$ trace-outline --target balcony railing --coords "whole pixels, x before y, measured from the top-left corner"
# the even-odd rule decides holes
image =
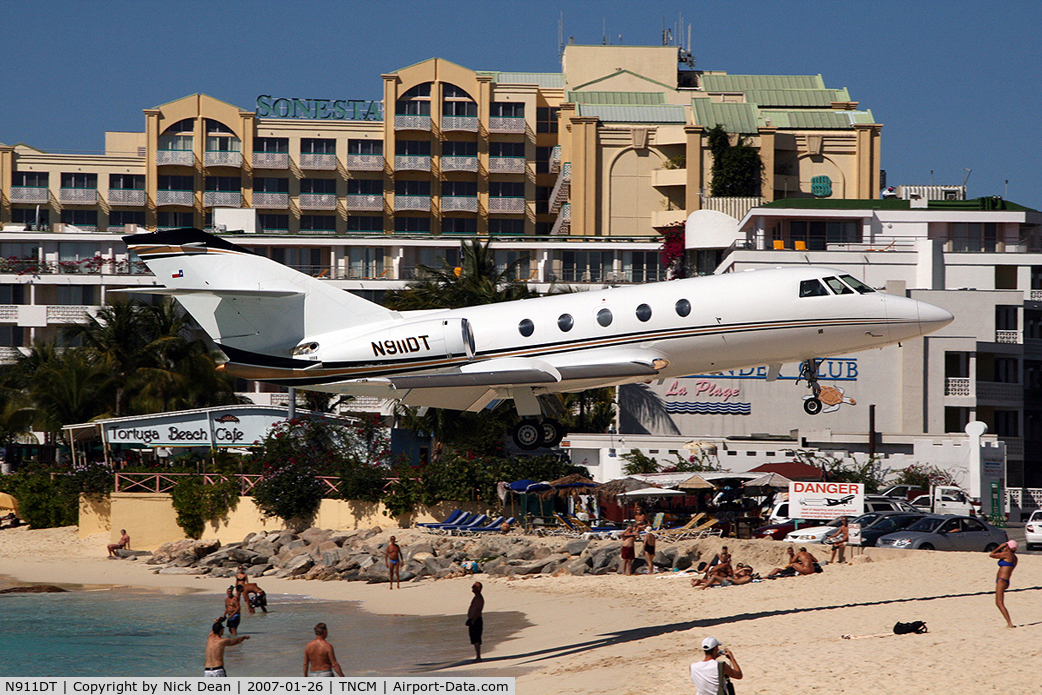
[[[148,493],[157,494],[170,492],[180,481],[193,474],[185,473],[115,473],[115,493]],[[253,488],[264,476],[259,474],[207,474],[203,473],[203,484],[208,486],[229,481],[237,481],[240,496],[249,496]],[[340,478],[336,476],[314,476],[321,482],[324,496],[339,495]]]
[[[489,213],[508,214],[524,214],[526,210],[526,205],[524,197],[489,197],[488,208]]]
[[[489,120],[489,132],[494,133],[524,133],[526,130],[526,123],[524,117],[491,117]]]
[[[252,155],[252,166],[256,169],[270,169],[281,170],[289,168],[290,161],[288,153],[268,152],[254,152]]]
[[[383,211],[383,199],[382,195],[370,194],[372,195],[355,194],[346,196],[346,206],[348,210],[359,211]]]
[[[1006,445],[1006,456],[1008,460],[1023,460],[1025,455],[1025,443],[1024,438],[1000,436],[997,438]]]
[[[972,380],[968,378],[950,377],[945,379],[945,396],[972,396]]]
[[[1029,297],[1030,301],[1042,301],[1042,290],[1031,289]]]
[[[561,206],[558,216],[551,230],[551,235],[564,235],[568,233],[570,229],[570,204],[566,203]]]
[[[996,401],[1002,404],[1009,404],[1023,400],[1023,385],[1015,383],[1004,383],[996,382],[978,381],[976,384],[976,398],[980,401]]]
[[[242,206],[242,196],[241,192],[223,191],[204,191],[204,207],[232,207],[237,208]]]
[[[86,321],[88,317],[95,314],[99,307],[93,307],[73,305],[48,305],[46,309],[46,315],[48,323],[82,323]]]
[[[431,167],[431,157],[428,155],[396,155],[394,161],[396,170],[430,171]]]
[[[21,351],[17,348],[13,347],[0,347],[0,363],[11,364],[17,361],[22,355]]]
[[[142,206],[146,204],[146,191],[137,189],[109,189],[108,194],[108,201],[110,205],[138,206]]]
[[[443,171],[461,171],[474,172],[478,171],[478,158],[475,156],[443,156],[441,159],[441,167]]]
[[[570,188],[571,162],[563,164],[561,172],[551,193],[550,200],[550,213],[557,213],[568,199]]]
[[[428,115],[395,115],[394,120],[394,124],[395,130],[414,130],[431,131],[431,117]]]
[[[348,154],[346,162],[348,170],[365,171],[383,171],[384,165],[384,160],[383,155],[373,154]]]
[[[191,150],[158,150],[156,154],[156,164],[160,166],[167,165],[190,166],[194,166],[195,162],[194,152]]]
[[[449,131],[478,132],[478,118],[475,116],[442,116],[442,131]]]
[[[407,195],[395,195],[395,210],[401,210],[430,211],[431,205],[431,200],[429,196]]]
[[[336,170],[337,166],[336,157],[335,153],[301,153],[300,158],[300,165],[301,169],[316,170]]]
[[[98,192],[96,188],[59,188],[59,202],[63,204],[90,205],[96,205],[98,201]]]
[[[299,205],[301,210],[335,210],[337,206],[337,202],[336,195],[332,193],[301,193],[299,197]]]
[[[0,305],[0,321],[8,322],[17,321],[19,314],[19,305]]]
[[[491,157],[489,161],[489,172],[499,174],[521,174],[525,173],[526,165],[526,160],[522,157]]]
[[[10,199],[12,203],[16,203],[45,204],[49,203],[50,195],[48,187],[11,187],[10,192]]]
[[[995,342],[1005,344],[1022,344],[1022,333],[1018,330],[996,330]]]
[[[195,205],[194,195],[194,191],[188,190],[159,190],[156,194],[156,204],[160,206],[165,205],[173,205],[190,207]]]
[[[443,196],[441,200],[441,205],[442,211],[457,212],[471,212],[476,213],[478,210],[478,201],[477,196]]]
[[[215,166],[242,167],[242,151],[218,150],[204,152],[204,166]]]
[[[561,166],[561,146],[559,145],[553,147],[550,160],[550,173],[559,173]]]
[[[9,274],[104,274],[127,275],[152,275],[142,261],[120,260],[98,256],[81,260],[55,261],[40,261],[33,259],[8,259],[0,258],[0,273]]]
[[[712,210],[725,213],[739,220],[741,220],[752,208],[761,206],[766,200],[762,198],[752,197],[724,197],[704,196],[702,199],[702,205],[704,209]]]
[[[289,194],[284,192],[259,192],[255,191],[253,194],[253,207],[257,208],[274,209],[287,209],[289,206]]]

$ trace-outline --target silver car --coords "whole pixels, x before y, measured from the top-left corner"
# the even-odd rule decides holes
[[[907,549],[978,551],[990,552],[1008,540],[1006,532],[976,518],[967,516],[937,515],[928,515],[902,531],[882,536],[876,543],[877,547]]]

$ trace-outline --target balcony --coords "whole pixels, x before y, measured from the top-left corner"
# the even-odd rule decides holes
[[[477,196],[444,196],[441,200],[441,208],[443,212],[467,212],[478,213],[478,201]]]
[[[431,171],[431,157],[428,155],[396,155],[394,161],[396,170]]]
[[[228,207],[239,208],[242,204],[242,194],[238,191],[204,191],[204,207]]]
[[[98,307],[91,307],[79,305],[50,305],[46,307],[46,317],[48,323],[83,323],[98,310]]]
[[[96,205],[98,202],[98,193],[96,188],[59,188],[59,202],[63,204],[86,205]]]
[[[555,236],[568,234],[570,227],[570,204],[566,203],[560,207],[560,211],[556,220],[551,230],[551,235]]]
[[[394,127],[396,131],[401,130],[412,130],[431,131],[431,117],[428,115],[395,115],[394,120]]]
[[[144,206],[146,203],[146,191],[137,189],[109,189],[108,194],[108,202],[110,205],[133,206]]]
[[[19,312],[19,305],[0,305],[0,321],[5,322],[13,322],[18,320]]]
[[[363,194],[346,195],[346,206],[349,211],[357,211],[382,212],[384,203],[382,195],[371,194],[367,195]]]
[[[19,348],[11,347],[0,347],[0,363],[7,364],[13,364],[24,355]]]
[[[490,214],[524,214],[526,211],[526,203],[524,197],[490,197],[488,203],[488,210]]]
[[[568,200],[570,188],[571,162],[563,164],[560,174],[551,193],[550,200],[550,213],[557,213],[566,202]]]
[[[686,220],[687,214],[685,210],[660,210],[651,212],[651,227],[656,228],[681,224]]]
[[[441,159],[441,167],[442,171],[453,171],[478,172],[478,158],[475,156],[443,156]]]
[[[526,167],[526,160],[522,157],[491,157],[489,161],[489,172],[496,174],[524,174]]]
[[[255,191],[253,195],[253,207],[267,209],[287,209],[289,206],[289,194],[282,192],[257,192]]]
[[[195,205],[194,196],[194,191],[188,190],[159,190],[156,194],[156,203],[158,206],[169,205],[173,205],[191,207]]]
[[[206,151],[204,154],[204,165],[208,167],[215,166],[223,166],[240,168],[242,165],[242,151],[218,150]]]
[[[299,197],[299,206],[301,210],[335,210],[337,206],[337,201],[336,194],[332,193],[301,193]]]
[[[1031,301],[1035,301],[1042,302],[1042,290],[1035,289],[1030,290],[1029,299]]]
[[[431,200],[429,196],[406,195],[395,195],[395,209],[400,211],[404,210],[408,210],[429,212],[431,208]]]
[[[948,377],[945,381],[945,396],[962,396],[969,397],[973,395],[972,386],[972,380],[968,378],[954,377]]]
[[[743,219],[750,209],[761,206],[766,200],[762,198],[752,197],[721,197],[705,196],[702,200],[703,209],[713,210],[727,214],[739,220]]]
[[[191,150],[158,150],[156,154],[156,164],[160,166],[168,165],[185,166],[194,166],[195,162],[194,152]]]
[[[10,192],[10,199],[12,203],[49,204],[50,197],[49,188],[45,187],[11,187]]]
[[[314,170],[336,170],[337,164],[335,153],[301,153],[299,162],[301,169]]]
[[[290,164],[289,153],[267,152],[254,152],[252,155],[252,166],[256,169],[265,169],[284,170],[289,168]]]
[[[526,123],[524,117],[491,117],[489,120],[489,133],[526,133]]]
[[[560,172],[561,166],[561,146],[558,145],[553,147],[549,166],[550,172],[556,174]]]
[[[976,382],[976,396],[978,403],[989,401],[996,405],[1011,406],[1015,404],[1021,404],[1023,400],[1023,385],[1016,383],[1005,383],[981,381]]]
[[[654,187],[659,188],[663,187],[686,186],[687,180],[687,171],[685,167],[684,169],[658,169],[652,171],[651,182]]]
[[[1022,333],[1018,330],[996,330],[995,342],[1002,344],[1022,344]]]
[[[373,154],[348,154],[346,163],[349,170],[360,171],[383,171],[384,165],[384,160],[383,155]]]
[[[478,118],[475,116],[442,116],[442,131],[478,132]]]

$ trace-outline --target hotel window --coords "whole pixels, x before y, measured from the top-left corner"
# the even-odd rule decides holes
[[[137,210],[127,211],[112,210],[109,214],[109,228],[133,224],[142,227],[146,225],[146,219],[145,212]]]
[[[395,232],[413,232],[430,233],[430,216],[420,217],[403,217],[399,216],[395,218]]]
[[[430,197],[430,181],[417,181],[399,180],[395,182],[395,194],[406,196],[421,196]]]
[[[276,153],[287,154],[289,151],[289,138],[264,137],[254,138],[254,152]]]
[[[431,152],[431,142],[428,140],[414,141],[416,140],[397,140],[395,144],[395,154],[401,156],[430,156]]]
[[[1000,438],[1005,437],[1019,437],[1019,412],[1014,410],[1001,410],[997,409],[994,411],[995,429],[995,435]]]
[[[860,243],[862,239],[860,220],[790,220],[789,225],[789,234],[791,241],[805,241],[808,250],[826,250],[828,244],[841,244]]]
[[[61,173],[61,188],[87,189],[97,189],[97,174],[93,173]]]
[[[41,207],[38,209],[34,207],[30,208],[11,207],[12,223],[18,225],[22,225],[45,228],[49,225],[49,209]],[[6,253],[3,257],[9,257]]]
[[[466,91],[461,88],[449,83],[445,83],[442,88],[443,90],[443,97],[447,99],[457,98],[458,99],[473,99]]]
[[[524,102],[493,102],[490,106],[490,117],[495,118],[524,118]]]
[[[550,162],[552,155],[553,147],[536,147],[535,171],[537,174],[544,173],[542,174],[550,173]]]
[[[447,157],[477,157],[477,143],[474,141],[447,141],[442,143],[442,156]]]
[[[536,186],[535,197],[535,210],[536,214],[549,214],[549,203],[552,187],[546,186]]]
[[[316,178],[305,178],[300,180],[300,192],[303,194],[336,194],[336,179]]]
[[[352,139],[348,141],[348,154],[361,155],[382,155],[383,151],[383,143],[381,140],[369,139]]]
[[[409,99],[421,97],[425,97],[429,98],[431,94],[431,89],[432,83],[426,82],[417,85],[408,90],[402,95],[401,99]]]
[[[349,216],[347,219],[347,230],[351,232],[383,232],[383,218],[380,216]]]
[[[212,192],[216,191],[227,192],[240,192],[241,188],[241,181],[240,177],[209,176],[205,180],[205,190]]]
[[[185,212],[160,210],[157,214],[157,225],[161,228],[187,228],[194,227],[194,214],[191,212]]]
[[[559,107],[538,107],[537,112],[536,133],[558,133],[558,117]]]
[[[4,284],[0,286],[0,305],[22,305],[27,303],[26,300],[25,285],[21,284]]]
[[[997,244],[997,223],[951,223],[949,233],[949,240],[952,252],[995,252]]]
[[[383,192],[383,179],[351,179],[347,181],[347,195],[371,195],[382,196]]]
[[[37,187],[46,188],[49,184],[48,172],[23,172],[15,171],[12,175],[12,186],[17,187]]]
[[[335,139],[301,138],[301,154],[336,154],[336,143]]]
[[[165,175],[158,176],[158,190],[165,191],[190,191],[194,190],[194,178],[191,176]]]
[[[258,222],[261,232],[287,232],[289,229],[289,217],[285,214],[258,214]]]
[[[25,329],[17,326],[9,325],[0,325],[0,346],[9,347],[22,347],[24,343],[24,337]]]
[[[491,157],[516,158],[525,158],[525,142],[489,142],[489,152]]]
[[[109,190],[145,190],[146,177],[144,175],[132,174],[109,174]]]
[[[442,189],[441,193],[443,197],[473,197],[477,196],[477,183],[473,181],[444,181],[442,184]]]
[[[514,218],[500,218],[490,217],[488,221],[488,229],[490,234],[497,235],[524,236],[525,223],[524,219]]]
[[[98,300],[98,294],[100,287],[89,285],[58,285],[56,288],[56,297],[55,304],[65,306],[96,306],[100,304]]]
[[[300,220],[300,228],[301,232],[315,231],[318,232],[335,232],[336,228],[336,217],[332,215],[301,215]]]
[[[461,234],[472,235],[477,233],[477,217],[468,217],[464,218],[458,217],[444,217],[442,221],[442,234]]]
[[[158,145],[158,150],[169,150],[184,151],[193,149],[194,119],[189,118],[178,122],[169,127],[159,136]]]
[[[624,251],[622,257],[622,268],[627,280],[636,283],[650,282],[659,280],[660,256],[658,251]]]
[[[61,211],[61,223],[76,226],[97,227],[97,210],[90,210],[66,208]]]
[[[430,101],[423,101],[411,100],[409,101],[399,101],[396,105],[396,115],[411,115],[430,116]]]
[[[384,252],[383,248],[361,247],[351,247],[349,251],[349,265],[350,279],[379,278],[384,272]]]
[[[605,272],[609,272],[613,269],[614,255],[612,251],[560,251],[560,264],[563,281],[579,281],[596,282],[601,280]]]
[[[472,101],[458,101],[447,101],[443,102],[443,117],[477,117],[477,104]]]
[[[218,121],[210,119],[205,119],[206,135],[206,147],[207,151],[216,152],[241,151],[241,141],[234,134],[230,128]]]
[[[7,259],[29,260],[38,261],[40,257],[39,244],[19,242],[12,242],[10,243],[0,243],[0,257]]]
[[[528,255],[516,250],[496,250],[493,255],[497,273],[503,274],[511,281],[523,281],[529,279],[530,273],[530,263]]]
[[[256,177],[254,180],[254,191],[266,193],[288,193],[289,187],[289,180],[285,178],[269,177]]]
[[[489,184],[489,193],[490,197],[501,197],[524,198],[525,190],[525,182],[507,182],[491,181]]]
[[[58,245],[59,261],[71,262],[75,262],[93,258],[98,254],[96,245],[89,243],[65,242]]]
[[[322,250],[318,248],[296,247],[271,247],[271,260],[305,273],[309,273],[322,266]]]

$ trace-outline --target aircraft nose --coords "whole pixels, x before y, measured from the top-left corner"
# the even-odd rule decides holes
[[[922,334],[926,334],[940,329],[950,324],[954,319],[954,315],[950,312],[940,307],[925,302],[917,301],[920,327]]]

